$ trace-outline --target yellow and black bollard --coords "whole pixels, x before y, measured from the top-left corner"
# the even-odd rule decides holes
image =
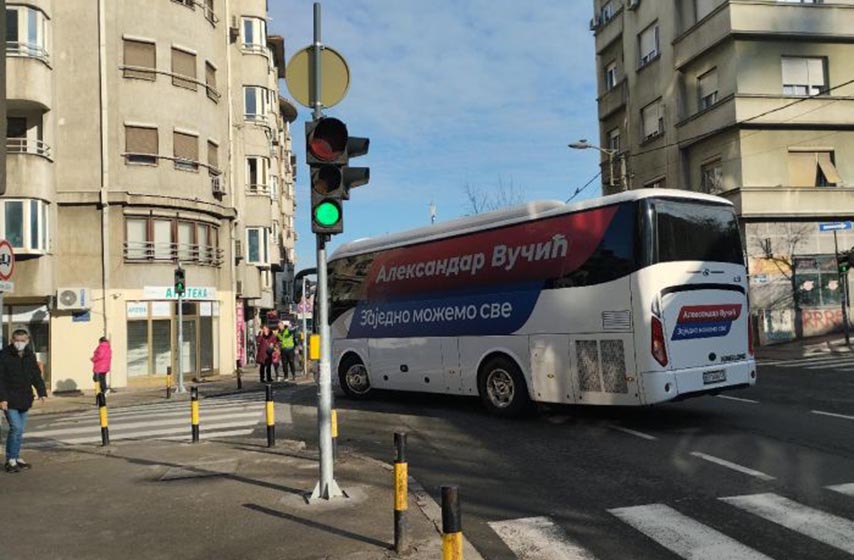
[[[337,460],[338,452],[338,434],[337,411],[335,408],[334,400],[333,399],[331,414],[331,432],[332,444],[333,460]]]
[[[193,443],[199,443],[199,404],[198,387],[191,387],[191,420],[192,426],[191,430]]]
[[[443,560],[463,560],[463,546],[461,516],[459,497],[459,488],[456,486],[441,486],[442,531],[443,533],[442,540]]]
[[[167,366],[166,381],[166,398],[169,399],[172,397],[172,379],[173,381],[172,368]]]
[[[100,423],[101,430],[102,446],[106,447],[110,445],[109,437],[108,416],[106,400],[106,396],[101,391],[97,395],[97,401],[99,409]]]
[[[273,395],[273,386],[270,384],[266,384],[266,413],[267,435],[267,447],[270,448],[275,446],[276,439],[275,432],[276,428],[275,423],[275,419]]]
[[[406,512],[408,508],[408,467],[405,455],[407,433],[396,432],[393,437],[396,450],[396,458],[394,464],[394,482],[395,486],[394,511],[394,549],[397,554],[402,554],[407,545],[408,535],[406,519]]]

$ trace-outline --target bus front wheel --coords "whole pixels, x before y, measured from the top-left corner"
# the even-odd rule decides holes
[[[479,392],[482,402],[491,413],[501,416],[518,416],[529,409],[530,401],[524,379],[520,370],[514,361],[504,356],[497,356],[490,359],[484,364],[478,377]]]
[[[349,397],[355,399],[363,399],[367,397],[371,391],[371,387],[367,369],[362,361],[358,356],[350,355],[341,363],[339,370],[339,375],[340,385],[345,394]]]

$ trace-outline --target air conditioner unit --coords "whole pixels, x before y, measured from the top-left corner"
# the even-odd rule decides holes
[[[89,309],[91,305],[89,290],[86,288],[59,288],[57,292],[57,310],[78,310]]]
[[[242,295],[243,293],[243,281],[241,280],[237,280],[236,283],[236,291],[237,295]]]
[[[238,262],[244,258],[243,253],[243,248],[241,240],[235,240],[234,253],[234,257],[236,262]]]
[[[639,6],[640,0],[628,0],[628,9],[633,10],[638,8]]]
[[[240,32],[239,21],[237,15],[232,15],[231,20],[231,24],[229,28],[229,34],[231,41],[235,41],[239,38]]]
[[[222,175],[215,175],[211,177],[211,187],[213,194],[217,195],[221,195],[225,193],[224,187],[223,186]]]

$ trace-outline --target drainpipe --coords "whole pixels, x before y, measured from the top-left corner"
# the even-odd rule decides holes
[[[102,265],[102,294],[103,335],[108,337],[108,290],[110,285],[109,254],[110,245],[109,228],[109,212],[108,197],[109,175],[108,128],[108,102],[106,48],[106,9],[105,0],[98,0],[99,50],[100,109],[101,175],[99,202],[101,207]]]
[[[232,298],[231,303],[231,313],[235,319],[235,323],[229,331],[234,336],[232,346],[234,354],[234,360],[235,372],[237,369],[237,359],[239,355],[238,349],[241,342],[237,339],[236,328],[237,282],[237,269],[234,249],[239,229],[238,225],[240,216],[237,210],[237,191],[235,178],[234,143],[233,97],[232,76],[232,50],[230,33],[226,33],[226,57],[227,83],[228,123],[228,163],[231,200],[231,205],[235,218],[230,221],[228,229],[230,246],[228,267],[230,278]],[[225,16],[223,20],[228,26],[231,16],[231,0],[225,0]]]

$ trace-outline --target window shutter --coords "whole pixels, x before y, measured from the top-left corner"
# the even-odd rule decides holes
[[[182,133],[175,131],[173,136],[174,148],[174,157],[195,162],[198,162],[199,158],[198,137],[188,134]]]
[[[791,57],[784,57],[782,60],[782,80],[784,85],[805,85],[809,83],[808,68],[807,59]]]
[[[837,185],[843,181],[831,160],[830,152],[818,152],[816,155],[819,168],[820,168],[826,179],[828,184]]]
[[[153,43],[124,39],[124,65],[134,67],[149,68],[153,71],[136,70],[124,69],[124,77],[151,80],[156,80],[156,73],[152,70],[156,70],[156,45]]]
[[[197,86],[195,82],[190,80],[182,79],[176,76],[185,76],[195,80],[197,76],[196,63],[196,55],[173,47],[172,52],[172,72],[175,76],[173,76],[173,85],[190,89],[196,90]]]
[[[134,154],[147,154],[158,155],[158,132],[156,128],[146,128],[142,127],[126,126],[126,152]]]
[[[808,80],[809,85],[823,89],[826,85],[824,67],[824,59],[818,58],[811,58],[806,59],[807,67]]]
[[[208,149],[208,164],[210,167],[219,170],[218,155],[218,146],[212,142],[208,141],[207,145]]]
[[[713,70],[708,72],[699,78],[698,85],[700,98],[703,99],[718,90],[718,77],[717,70]]]
[[[790,186],[797,187],[811,187],[816,185],[817,168],[816,152],[789,152],[789,164]]]

